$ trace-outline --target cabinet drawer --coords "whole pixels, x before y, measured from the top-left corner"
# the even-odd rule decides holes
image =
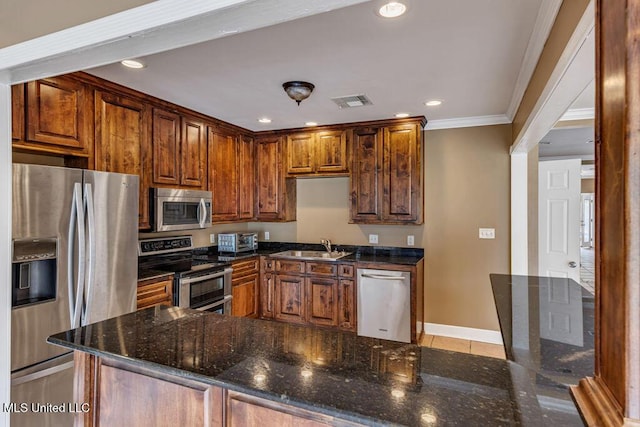
[[[336,264],[330,263],[310,262],[306,262],[306,273],[315,275],[324,276],[336,276],[338,268]]]
[[[138,282],[137,293],[137,308],[140,309],[157,305],[172,305],[172,296],[173,276],[170,276],[159,281],[156,279],[144,280]]]
[[[305,263],[301,261],[283,260],[275,260],[275,271],[279,273],[302,274],[304,274],[305,270]]]
[[[351,278],[354,277],[354,266],[351,264],[340,264],[338,268],[338,273],[340,277],[347,277]]]
[[[255,258],[248,259],[240,261],[233,262],[232,265],[233,270],[232,277],[234,279],[246,276],[246,275],[255,274],[259,272],[259,260],[256,256]]]

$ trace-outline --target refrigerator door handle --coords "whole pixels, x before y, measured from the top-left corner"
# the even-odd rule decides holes
[[[82,286],[85,274],[84,256],[85,248],[85,227],[84,212],[82,204],[82,190],[81,183],[75,183],[74,186],[68,236],[68,280],[69,304],[71,327],[76,329],[80,324],[80,309],[82,302]],[[73,284],[74,262],[77,258],[78,262],[77,284]],[[78,235],[78,255],[76,259],[74,249],[76,227]]]
[[[86,260],[88,260],[86,271],[85,288],[85,300],[84,309],[82,315],[82,325],[90,323],[90,319],[93,295],[94,293],[93,289],[95,282],[96,247],[95,236],[95,219],[93,198],[92,187],[90,183],[85,183],[84,188],[84,206],[87,216],[87,247],[88,247]]]
[[[204,228],[206,221],[206,217],[207,213],[206,204],[204,198],[201,198],[199,204],[198,210],[198,214],[199,224],[200,228]]]

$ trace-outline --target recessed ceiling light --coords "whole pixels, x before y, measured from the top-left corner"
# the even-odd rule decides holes
[[[410,114],[408,113],[399,113],[395,114],[395,117],[398,118],[404,118],[409,117]]]
[[[406,5],[400,2],[396,1],[390,1],[380,7],[378,11],[379,15],[385,18],[394,18],[398,17],[402,15],[406,12]]]
[[[399,399],[404,397],[405,395],[404,391],[398,389],[394,389],[391,391],[391,395],[394,397]]]
[[[309,121],[307,122],[305,122],[305,126],[317,126],[318,124],[317,122]]]
[[[259,122],[265,124],[271,123],[272,121],[271,119],[266,117],[263,117],[258,119]]]
[[[438,106],[442,104],[442,101],[440,100],[432,100],[425,102],[425,105],[428,106]]]
[[[121,60],[121,64],[129,68],[140,69],[145,67],[145,66],[141,61],[131,59]]]

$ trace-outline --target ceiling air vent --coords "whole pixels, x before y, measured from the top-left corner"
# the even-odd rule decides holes
[[[359,107],[367,105],[372,105],[372,102],[363,94],[358,95],[352,95],[340,97],[332,98],[330,99],[334,102],[341,108],[350,108]]]

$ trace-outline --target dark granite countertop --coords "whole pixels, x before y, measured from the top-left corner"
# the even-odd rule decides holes
[[[217,385],[234,390],[368,425],[457,426],[543,425],[542,416],[525,369],[514,362],[420,347],[414,345],[363,337],[348,332],[253,319],[233,317],[176,308],[154,307],[52,336],[48,342],[103,357],[108,357]]]
[[[420,248],[411,248],[367,246],[333,245],[338,250],[352,253],[338,260],[348,262],[375,263],[383,263],[414,266],[418,264],[424,257],[424,249]],[[217,246],[213,246],[196,249],[201,254],[207,253],[212,261],[234,261],[244,259],[251,256],[260,255],[268,256],[278,252],[289,250],[325,250],[323,246],[318,244],[304,243],[270,242],[260,242],[258,251],[253,252],[241,253],[237,254],[217,253]]]
[[[492,274],[491,281],[507,358],[528,369],[545,416],[566,416],[556,421],[566,425],[583,425],[570,396],[568,386],[577,384],[581,379],[594,374],[594,296],[572,279]]]
[[[169,272],[155,269],[147,268],[139,268],[138,273],[138,280],[141,280],[159,278],[165,276],[169,276],[174,274],[173,272]]]

